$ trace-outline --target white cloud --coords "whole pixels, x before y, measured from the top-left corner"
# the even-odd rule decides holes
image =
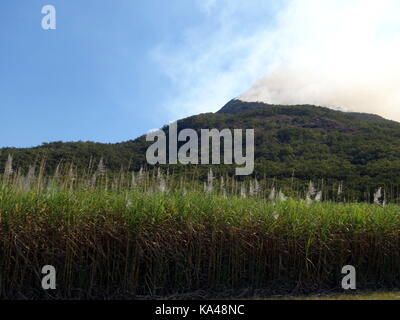
[[[376,113],[400,121],[400,65],[398,61],[400,54],[400,20],[397,16],[400,4],[397,0],[288,0],[275,16],[275,23],[270,17],[271,11],[263,1],[209,0],[201,6],[211,26],[188,30],[183,46],[172,48],[165,45],[157,49],[157,56],[161,64],[174,83],[176,90],[167,107],[178,116],[217,110],[230,99],[238,95],[254,84],[240,99],[282,104],[307,103],[330,106],[339,106],[356,111]]]
[[[167,102],[166,109],[177,117],[218,110],[230,99],[237,96],[250,87],[254,80],[262,76],[265,70],[269,56],[263,51],[269,48],[260,42],[260,38],[265,38],[266,30],[272,21],[264,14],[270,6],[263,0],[244,1],[234,0],[210,0],[199,5],[205,16],[205,22],[200,26],[184,31],[184,43],[177,47],[176,44],[163,43],[155,50],[154,55],[161,66],[173,83],[174,90],[171,94],[171,99]],[[252,19],[256,17],[261,22],[257,25]]]

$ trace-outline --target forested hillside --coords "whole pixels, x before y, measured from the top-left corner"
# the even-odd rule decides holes
[[[255,129],[256,144],[255,149],[256,166],[255,173],[257,177],[275,178],[284,181],[300,180],[306,182],[310,180],[331,181],[343,181],[348,187],[361,192],[383,185],[393,190],[400,186],[400,124],[374,115],[343,112],[309,105],[289,106],[279,106],[260,103],[248,103],[237,100],[233,100],[216,113],[201,114],[178,121],[178,129],[191,128],[198,130],[212,128],[224,128]],[[122,169],[138,171],[141,166],[146,166],[145,155],[148,144],[143,136],[137,139],[116,144],[108,144],[88,142],[60,142],[46,143],[38,147],[25,149],[7,148],[1,149],[0,164],[3,168],[9,154],[13,157],[13,167],[25,170],[31,165],[38,165],[44,159],[47,172],[52,173],[59,163],[72,164],[80,170],[86,170],[90,163],[94,167],[102,157],[106,168],[111,172],[118,172]],[[179,165],[170,169],[174,172],[197,170],[202,177],[207,169],[201,166],[189,167]],[[215,171],[231,173],[236,166],[215,166]]]

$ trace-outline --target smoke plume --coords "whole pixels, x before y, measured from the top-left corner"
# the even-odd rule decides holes
[[[400,56],[400,19],[396,16],[400,11],[400,2],[388,0],[379,1],[361,0],[292,0],[279,14],[277,27],[268,37],[274,40],[273,57],[268,63],[265,77],[257,80],[251,88],[238,98],[245,101],[261,101],[276,104],[311,104],[334,107],[341,107],[353,111],[375,113],[400,122],[400,65],[398,61]]]

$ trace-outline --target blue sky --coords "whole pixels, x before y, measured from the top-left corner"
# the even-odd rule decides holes
[[[202,112],[216,111],[228,100],[242,93],[261,74],[253,71],[241,77],[231,70],[244,62],[243,57],[248,55],[245,40],[240,44],[234,41],[249,38],[253,33],[271,26],[279,1],[254,1],[249,6],[240,1],[148,0],[144,1],[120,0],[1,0],[0,6],[0,103],[1,107],[0,146],[28,147],[51,141],[82,141],[117,142],[129,140],[178,118]],[[57,29],[46,31],[41,28],[42,7],[49,4],[54,5],[57,11]],[[233,72],[236,80],[225,89],[210,90],[211,83],[226,84]]]
[[[29,147],[52,141],[77,141],[120,142],[132,139],[180,118],[206,112],[215,112],[231,99],[237,97],[246,101],[261,101],[278,104],[312,104],[378,114],[390,119],[400,121],[400,21],[400,1],[393,0],[145,0],[0,0],[0,103],[1,109],[0,146]],[[57,13],[57,29],[45,31],[41,28],[42,7],[49,4],[55,6]]]

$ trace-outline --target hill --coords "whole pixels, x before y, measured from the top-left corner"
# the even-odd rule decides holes
[[[357,113],[348,113],[310,105],[283,106],[260,103],[249,103],[238,100],[232,100],[216,113],[209,113],[192,116],[178,121],[178,129],[191,128],[198,130],[202,128],[233,128],[247,129],[254,128],[256,141],[255,152],[256,164],[255,175],[279,180],[288,181],[295,179],[306,182],[312,179],[327,183],[331,181],[344,181],[348,187],[362,195],[382,184],[394,194],[398,195],[397,189],[400,184],[400,123],[390,121],[376,115]],[[136,170],[146,164],[145,155],[148,144],[143,136],[133,140],[115,144],[108,144],[89,142],[60,142],[46,143],[38,147],[21,149],[13,148],[2,148],[0,156],[0,163],[3,167],[9,153],[13,156],[14,166],[26,170],[30,165],[37,164],[45,157],[47,171],[52,173],[58,163],[73,163],[82,170],[102,159],[111,172],[119,172],[121,168]],[[172,170],[197,170],[202,172],[202,166],[191,167],[175,166]],[[232,172],[234,167],[218,166],[217,171]]]

